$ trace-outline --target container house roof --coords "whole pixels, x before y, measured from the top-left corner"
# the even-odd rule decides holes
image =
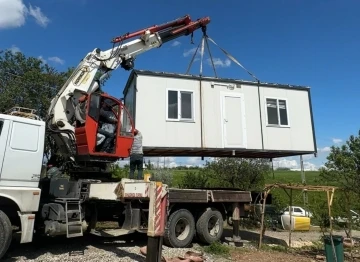
[[[264,82],[260,82],[245,80],[238,79],[224,78],[208,77],[204,76],[200,77],[199,75],[183,74],[177,73],[163,72],[144,70],[133,69],[131,73],[125,86],[123,93],[125,95],[128,89],[130,84],[135,76],[138,75],[151,76],[164,77],[181,79],[185,79],[200,80],[214,82],[228,83],[248,85],[267,87],[279,88],[290,89],[295,90],[293,89],[309,91],[311,87],[307,86],[297,85],[286,84],[274,83]]]

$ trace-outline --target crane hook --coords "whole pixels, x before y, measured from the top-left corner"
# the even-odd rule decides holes
[[[193,37],[194,35],[192,31],[191,36],[191,44],[194,44]]]
[[[206,26],[202,26],[202,29],[201,27],[203,34],[204,35],[202,36],[207,37],[207,27]]]

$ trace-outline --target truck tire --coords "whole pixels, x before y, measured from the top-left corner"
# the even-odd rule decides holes
[[[168,220],[167,225],[165,229],[164,239],[164,243],[168,246],[175,248],[183,248],[187,247],[191,244],[195,234],[195,221],[193,216],[188,210],[184,209],[179,209],[171,214]]]
[[[0,259],[3,258],[3,257],[7,251],[11,243],[12,239],[12,225],[8,217],[4,212],[0,210]]]
[[[202,242],[206,244],[210,244],[214,242],[219,241],[222,236],[223,232],[223,226],[224,222],[222,214],[216,209],[214,207],[203,212],[197,221],[196,226],[196,231],[198,239]]]

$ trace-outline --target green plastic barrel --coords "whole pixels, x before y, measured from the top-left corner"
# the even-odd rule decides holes
[[[335,257],[333,253],[333,250],[330,236],[325,236],[324,239],[325,251],[326,261],[329,262],[344,262],[344,254],[343,241],[343,237],[338,235],[333,235],[333,241],[335,250],[336,258]]]

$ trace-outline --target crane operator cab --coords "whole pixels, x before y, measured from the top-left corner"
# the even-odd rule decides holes
[[[134,137],[134,130],[132,120],[127,110],[120,100],[117,99],[106,94],[101,94],[93,93],[93,94],[82,97],[79,102],[79,107],[83,109],[86,115],[83,122],[77,121],[76,123],[75,132],[77,147],[77,155],[80,160],[91,160],[108,159],[108,161],[113,161],[119,158],[125,158],[129,157]]]

